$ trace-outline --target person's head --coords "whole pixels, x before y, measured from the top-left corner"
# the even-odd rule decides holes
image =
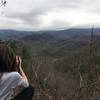
[[[0,44],[0,71],[1,73],[6,72],[10,72],[17,71],[16,58],[16,56],[12,49],[8,46],[4,44]]]

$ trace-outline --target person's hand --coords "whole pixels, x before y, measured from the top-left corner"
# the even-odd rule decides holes
[[[17,68],[18,73],[22,76],[22,79],[26,80],[28,83],[28,80],[21,66],[22,60],[20,56],[16,56],[16,60]]]
[[[21,66],[22,60],[20,56],[16,56],[16,62],[17,68],[20,68]]]

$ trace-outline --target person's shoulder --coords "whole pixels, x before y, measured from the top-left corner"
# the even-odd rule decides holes
[[[12,78],[17,79],[21,78],[21,75],[17,72],[10,72],[8,76]]]
[[[5,82],[9,82],[9,85],[11,83],[15,83],[16,84],[20,81],[22,80],[21,75],[17,72],[5,72],[4,74],[3,72],[2,81]]]
[[[19,86],[26,87],[30,86],[29,85],[28,81],[27,81],[24,79],[22,77],[18,72],[12,72],[10,73],[12,78],[13,82]]]
[[[12,76],[20,77],[20,74],[17,72],[11,72]]]
[[[9,80],[9,82],[18,86],[26,87],[30,86],[29,85],[28,81],[24,80],[21,75],[17,72],[8,72],[10,73],[6,73],[5,76],[6,80]]]

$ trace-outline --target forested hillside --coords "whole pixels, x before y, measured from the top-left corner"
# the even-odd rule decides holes
[[[34,87],[36,92],[33,98],[33,100],[99,100],[100,94],[100,38],[99,34],[94,35],[96,34],[92,30],[88,36],[84,35],[83,37],[79,35],[75,37],[71,36],[70,38],[58,38],[53,35],[47,34],[40,34],[36,35],[32,34],[25,36],[16,40],[11,39],[7,40],[1,39],[1,43],[5,43],[11,47],[13,48],[16,53],[16,55],[20,55],[22,57],[23,61],[23,67],[28,77],[30,82]]]

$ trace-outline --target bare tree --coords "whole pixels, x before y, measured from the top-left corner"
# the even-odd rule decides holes
[[[98,76],[96,66],[95,59],[96,58],[95,55],[96,57],[95,52],[96,47],[95,49],[95,44],[94,35],[95,37],[94,32],[94,25],[92,28],[90,39],[90,44],[89,51],[90,49],[89,54],[89,72],[93,74],[95,74],[93,75],[97,77],[95,77],[96,79],[95,78],[96,82],[98,80]]]

